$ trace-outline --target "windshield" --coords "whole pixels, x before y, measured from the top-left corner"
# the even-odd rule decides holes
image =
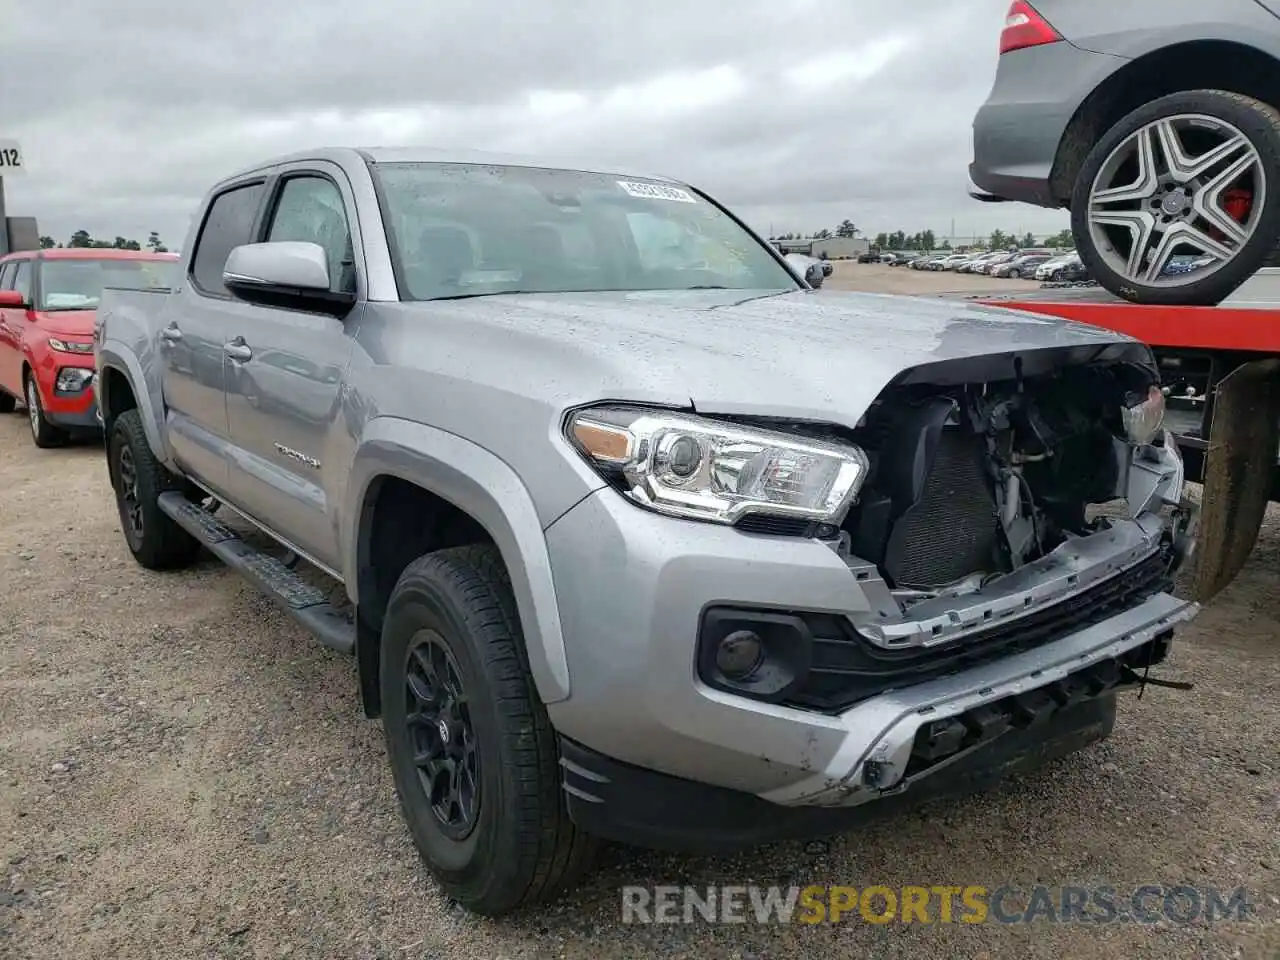
[[[717,288],[756,290],[794,289],[799,285],[794,275],[726,213],[692,192],[670,184],[574,171],[501,166],[427,163],[373,164],[383,197],[403,299],[416,300],[523,292],[678,290]]]
[[[94,259],[44,259],[40,275],[40,302],[37,309],[48,311],[97,309],[103,287],[118,287],[140,290],[171,287],[177,278],[177,260]]]

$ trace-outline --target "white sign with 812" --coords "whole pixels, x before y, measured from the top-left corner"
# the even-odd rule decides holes
[[[24,175],[27,171],[19,143],[15,140],[0,139],[0,177]]]

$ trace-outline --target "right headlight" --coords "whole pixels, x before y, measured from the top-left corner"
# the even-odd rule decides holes
[[[839,523],[853,502],[870,466],[865,453],[855,445],[813,440],[784,433],[654,409],[627,407],[599,407],[577,411],[569,419],[565,430],[570,441],[602,475],[615,481],[624,494],[640,505],[668,515],[731,524],[749,513]]]
[[[1121,408],[1121,416],[1128,440],[1132,445],[1141,446],[1150,445],[1160,433],[1165,418],[1166,402],[1163,392],[1158,386],[1151,385],[1145,400],[1131,406]]]

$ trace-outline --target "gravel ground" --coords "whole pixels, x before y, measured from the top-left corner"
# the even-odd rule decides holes
[[[1273,512],[1248,569],[1183,635],[1163,675],[1195,682],[1190,693],[1158,689],[1123,699],[1119,727],[1110,740],[991,793],[895,818],[871,830],[819,844],[774,846],[733,859],[674,857],[612,847],[582,889],[559,904],[500,923],[471,918],[444,900],[419,864],[396,808],[379,726],[360,715],[351,661],[322,649],[213,559],[178,574],[151,574],[132,562],[119,531],[98,446],[36,451],[20,414],[0,420],[0,623],[0,943],[0,958],[322,958],[569,957],[826,958],[835,956],[996,958],[1275,957],[1280,955],[1280,658],[1274,624],[1280,620],[1280,513]],[[621,925],[619,888],[625,884],[751,884],[1054,884],[1193,884],[1248,888],[1259,912],[1256,922],[1185,926],[967,925]]]

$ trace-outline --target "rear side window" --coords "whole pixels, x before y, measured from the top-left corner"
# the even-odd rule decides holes
[[[255,216],[264,190],[264,184],[257,183],[224,191],[213,200],[196,244],[191,271],[196,286],[205,293],[226,296],[230,295],[222,283],[222,275],[229,252],[237,246],[251,242]]]
[[[13,288],[13,281],[16,274],[17,265],[15,260],[0,264],[0,289],[8,290]]]
[[[23,294],[25,299],[30,303],[32,291],[32,262],[29,258],[19,261],[15,278],[13,288]]]

